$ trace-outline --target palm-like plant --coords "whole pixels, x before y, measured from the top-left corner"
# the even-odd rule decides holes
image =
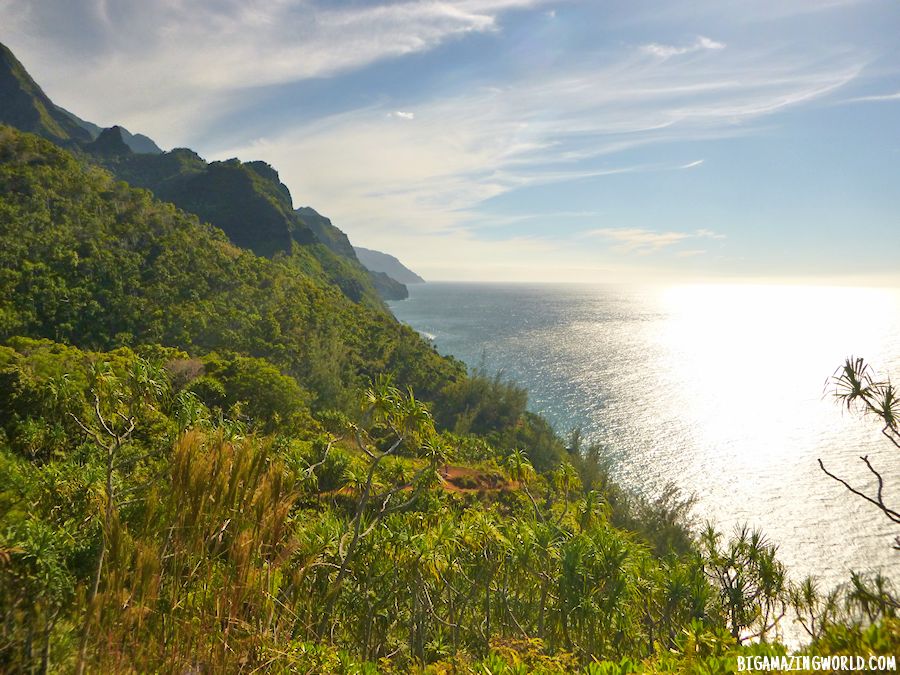
[[[850,357],[833,375],[829,384],[837,400],[849,410],[856,409],[867,415],[876,417],[882,425],[881,432],[895,448],[900,449],[900,405],[896,390],[889,380],[882,380],[877,377],[869,365],[861,358]],[[860,458],[877,483],[873,494],[868,494],[854,487],[850,483],[827,470],[821,458],[818,461],[821,470],[852,493],[878,508],[894,525],[900,525],[900,512],[886,503],[884,497],[884,479],[866,455]],[[894,548],[900,551],[900,534],[895,539]]]
[[[752,530],[745,525],[737,528],[733,537],[724,544],[720,535],[710,524],[701,536],[704,570],[707,576],[719,592],[719,605],[732,636],[739,642],[749,639],[766,637],[776,630],[787,609],[788,591],[785,567],[776,559],[777,548],[768,541],[760,530]]]

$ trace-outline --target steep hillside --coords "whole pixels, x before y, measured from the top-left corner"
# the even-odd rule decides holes
[[[152,155],[129,152],[120,134],[107,129],[95,142],[85,148],[94,160],[131,185],[151,190],[160,199],[174,203],[181,208],[222,229],[233,243],[263,256],[271,256],[278,252],[290,253],[293,242],[303,245],[317,243],[313,232],[294,216],[289,191],[280,181],[275,170],[261,162],[243,163],[236,159],[220,162],[207,163],[197,154],[185,149],[177,149],[167,153]],[[110,134],[119,137],[111,150],[97,145]]]
[[[236,159],[208,163],[191,150],[181,148],[157,155],[122,152],[120,143],[116,152],[97,151],[94,146],[87,147],[91,159],[131,185],[151,190],[160,199],[170,202],[221,229],[234,244],[266,257],[288,255],[306,273],[339,288],[351,301],[364,303],[373,308],[383,308],[382,300],[373,278],[357,260],[339,255],[319,240],[313,231],[293,210],[291,195],[274,168],[261,161],[243,162]]]
[[[386,300],[402,300],[408,298],[409,294],[406,285],[381,272],[376,272],[369,270],[374,286],[378,291],[380,296]]]
[[[309,228],[313,231],[320,242],[324,244],[336,254],[356,260],[357,256],[349,239],[344,232],[332,224],[331,220],[310,207],[301,207],[296,209],[296,213]]]
[[[8,124],[22,130],[36,133],[57,143],[70,147],[92,142],[100,136],[102,128],[77,116],[53,103],[7,47],[0,43],[0,123]],[[163,152],[150,138],[141,134],[132,134],[123,128],[119,128],[124,141],[133,152],[153,154]]]
[[[413,332],[382,310],[354,304],[333,287],[320,281],[324,267],[303,248],[270,261],[234,246],[217,230],[142,191],[115,181],[104,171],[86,168],[73,157],[50,142],[0,126],[0,270],[0,342],[14,335],[45,337],[86,347],[105,349],[131,343],[160,343],[192,351],[229,350],[268,358],[317,393],[322,405],[341,407],[359,383],[387,369],[424,394],[437,391],[462,373],[460,365],[441,358]],[[342,275],[347,271],[339,266],[327,273]]]
[[[0,43],[0,123],[8,124],[20,129],[38,134],[61,144],[73,145],[79,142],[91,142],[92,136],[69,115],[61,110],[50,100],[8,48]]]
[[[360,264],[354,248],[346,234],[334,225],[330,219],[320,214],[310,207],[297,208],[296,213],[306,225],[310,227],[318,240],[334,253],[355,263]],[[405,285],[384,273],[368,269],[372,283],[382,298],[386,300],[401,300],[408,297],[408,291]]]

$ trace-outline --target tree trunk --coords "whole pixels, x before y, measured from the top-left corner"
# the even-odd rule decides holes
[[[116,455],[114,448],[108,448],[107,453],[106,480],[106,506],[105,506],[101,548],[90,593],[87,601],[87,605],[80,644],[76,669],[76,675],[83,675],[85,669],[87,649],[89,639],[91,623],[94,615],[94,606],[98,593],[102,571],[107,550],[107,541],[112,520],[113,504],[113,481],[114,459]]]

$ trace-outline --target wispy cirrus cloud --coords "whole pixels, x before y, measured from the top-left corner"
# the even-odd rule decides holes
[[[186,126],[194,126],[229,104],[230,95],[244,88],[330,77],[386,60],[428,51],[448,41],[468,35],[498,31],[503,14],[548,4],[548,0],[462,0],[455,2],[412,0],[340,4],[317,0],[225,0],[213,3],[198,3],[191,0],[167,0],[163,2],[111,3],[106,0],[0,0],[2,39],[7,40],[51,94],[80,115],[96,121],[125,122],[166,142]],[[21,38],[32,33],[50,39],[36,44]]]
[[[704,36],[698,36],[692,43],[685,45],[673,45],[654,43],[642,45],[640,49],[645,53],[664,59],[682,55],[711,50],[714,51],[725,49],[726,45],[723,43]]]
[[[706,239],[721,239],[725,237],[707,229],[699,229],[692,232],[665,231],[661,232],[638,228],[600,228],[586,232],[586,236],[605,239],[613,243],[613,249],[620,253],[625,254],[645,255],[658,252],[689,240]],[[682,257],[689,255],[697,255],[706,251],[694,249],[678,253]]]
[[[846,104],[853,103],[876,102],[900,101],[900,92],[895,93],[863,96],[850,98],[840,102]]]
[[[633,163],[621,158],[624,151],[747,134],[757,120],[828,95],[855,79],[862,64],[842,55],[821,61],[747,52],[690,63],[677,59],[648,58],[631,50],[623,51],[619,59],[603,64],[593,63],[446,96],[390,102],[265,132],[245,145],[221,147],[215,156],[263,157],[278,167],[284,180],[308,202],[317,204],[363,245],[380,245],[429,265],[448,255],[451,247],[412,247],[410,235],[466,233],[467,246],[478,227],[480,206],[484,201],[535,186],[652,172],[697,169],[703,161]],[[645,239],[641,248],[701,235],[694,233]],[[388,115],[399,110],[415,110],[415,124],[399,124]]]
[[[702,228],[695,231],[694,234],[697,237],[713,239],[725,239],[726,235],[712,231],[712,230]]]

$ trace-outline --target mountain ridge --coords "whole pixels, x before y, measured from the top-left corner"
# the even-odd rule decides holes
[[[351,300],[385,310],[383,299],[402,299],[409,295],[405,285],[385,274],[369,270],[360,263],[346,234],[308,206],[295,212],[290,191],[280,180],[277,170],[262,161],[241,162],[238,158],[207,163],[197,152],[181,147],[164,153],[150,138],[130,132],[118,125],[103,129],[54,104],[7,47],[0,46],[0,121],[24,131],[36,133],[102,167],[133,186],[140,187],[223,230],[233,243],[265,257],[283,255],[291,257],[299,269],[338,287]]]
[[[300,207],[294,211],[312,230],[319,240],[336,254],[359,263],[369,271],[376,289],[384,300],[404,300],[410,295],[405,284],[386,273],[366,267],[359,259],[354,248],[346,234],[334,225],[331,220],[310,207]]]
[[[35,133],[70,148],[96,141],[103,132],[104,128],[84,120],[53,102],[31,76],[9,48],[0,42],[0,102],[0,121],[22,130]],[[153,140],[142,134],[134,134],[119,126],[123,140],[133,152],[157,154],[163,152]]]
[[[35,133],[55,142],[71,146],[79,142],[89,142],[93,140],[90,134],[69,115],[64,114],[49,98],[34,80],[8,47],[0,43],[0,101],[4,101],[0,109],[0,121],[25,131]]]
[[[361,263],[371,271],[384,273],[405,284],[425,283],[425,279],[401,263],[395,256],[372,249],[356,246],[354,250]]]

